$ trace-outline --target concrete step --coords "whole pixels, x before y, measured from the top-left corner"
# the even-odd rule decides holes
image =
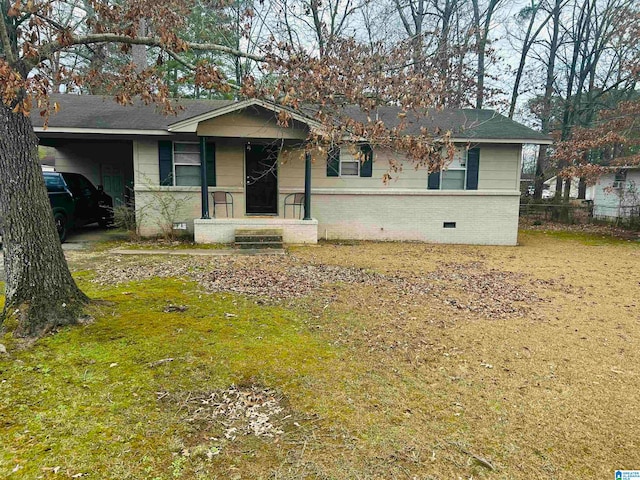
[[[235,236],[283,236],[283,230],[276,228],[239,228],[235,230]]]
[[[283,249],[283,230],[275,228],[239,228],[235,230],[235,247],[242,249]]]
[[[282,235],[241,235],[235,234],[235,243],[256,243],[273,242],[277,242],[282,243]]]
[[[268,242],[236,242],[235,244],[237,248],[244,249],[282,249],[283,245],[282,241],[276,242],[278,241],[272,241]]]

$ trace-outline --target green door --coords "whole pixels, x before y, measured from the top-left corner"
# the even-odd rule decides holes
[[[122,173],[112,173],[108,174],[104,173],[103,176],[103,185],[105,193],[112,197],[114,207],[116,206],[123,205],[125,201],[124,194],[124,179]]]

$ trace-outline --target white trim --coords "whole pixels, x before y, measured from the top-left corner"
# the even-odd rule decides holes
[[[317,188],[312,188],[312,195],[366,195],[377,196],[381,195],[398,196],[501,196],[520,197],[522,193],[518,190],[427,190],[403,188],[386,188],[382,187],[378,189],[370,188],[354,188],[344,189],[336,188],[321,187]],[[280,194],[300,192],[300,188],[287,187],[280,189]]]
[[[312,195],[368,195],[377,196],[381,195],[400,196],[515,196],[520,197],[521,194],[519,190],[427,190],[379,187],[379,189],[373,188],[369,189],[365,188],[356,188],[345,189],[326,187],[312,188]],[[201,193],[201,187],[190,186],[158,186],[140,185],[134,187],[134,192],[164,192],[175,193],[186,192]],[[208,192],[219,191],[227,191],[233,193],[242,193],[245,191],[243,187],[218,186],[216,187],[208,187]],[[301,188],[297,187],[283,187],[279,189],[279,195],[285,195],[291,193],[300,193]]]
[[[266,101],[255,99],[248,99],[211,111],[168,125],[168,132],[181,132],[196,133],[198,125],[200,122],[223,116],[227,114],[242,110],[252,106],[258,106],[272,111],[277,114],[284,110],[294,119],[298,121],[306,124],[313,128],[321,130],[323,125],[309,118],[299,114],[285,107],[278,106]]]
[[[117,135],[134,135],[143,136],[147,135],[158,136],[168,136],[172,134],[165,130],[147,130],[125,129],[108,129],[67,127],[34,127],[34,133],[59,133],[82,134],[94,134]]]

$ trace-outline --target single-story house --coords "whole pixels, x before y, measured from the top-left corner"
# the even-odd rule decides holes
[[[593,217],[608,220],[623,219],[633,217],[640,217],[640,166],[627,166],[629,167],[612,168],[610,173],[602,175],[595,186],[595,190],[593,208]]]
[[[181,110],[174,116],[162,116],[155,107],[138,103],[123,108],[108,97],[55,94],[52,99],[61,107],[59,113],[51,115],[47,129],[36,112],[31,119],[41,144],[56,148],[56,170],[81,172],[115,198],[116,205],[134,196],[137,218],[143,235],[155,235],[168,227],[186,228],[198,242],[233,242],[235,229],[269,227],[282,229],[285,243],[314,243],[321,239],[359,239],[420,241],[446,243],[515,245],[517,240],[522,144],[551,144],[551,138],[489,110],[437,110],[408,124],[406,134],[418,133],[421,127],[451,131],[458,151],[446,170],[430,174],[423,168],[416,168],[402,153],[363,144],[328,152],[317,149],[305,154],[305,140],[321,126],[305,114],[290,112],[292,119],[285,128],[276,121],[281,108],[264,100],[180,100]],[[379,119],[389,122],[398,122],[397,109],[385,106],[376,113]],[[403,170],[385,185],[382,179],[392,161]],[[344,110],[356,119],[360,110]]]
[[[552,198],[555,196],[557,180],[557,176],[553,176],[543,183],[543,189],[549,192],[548,198]],[[571,181],[571,185],[569,193],[569,197],[572,199],[578,199],[580,190],[580,177],[572,177]],[[596,185],[586,185],[585,188],[583,200],[594,200]],[[564,194],[565,189],[565,185],[563,181],[562,194]]]

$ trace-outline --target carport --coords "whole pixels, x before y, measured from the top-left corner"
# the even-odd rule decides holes
[[[37,132],[40,139],[40,145],[54,148],[54,166],[57,171],[79,173],[85,176],[96,186],[102,185],[105,192],[113,198],[114,206],[122,205],[132,200],[133,186],[133,140],[125,138],[78,138],[78,134],[71,138],[66,138],[60,135],[50,136],[48,130]]]

